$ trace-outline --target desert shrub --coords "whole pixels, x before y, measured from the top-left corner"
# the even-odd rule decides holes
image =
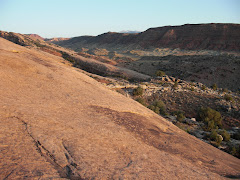
[[[228,147],[227,152],[234,156],[238,158],[240,158],[240,145],[236,145],[230,144]]]
[[[206,86],[204,84],[201,88],[202,90],[206,90]]]
[[[138,87],[137,88],[133,90],[133,95],[136,96],[142,96],[143,94],[143,88],[141,88],[140,86]]]
[[[156,73],[156,76],[162,76],[166,75],[166,73],[160,70],[156,71],[155,75]]]
[[[145,100],[142,98],[137,98],[136,101],[145,106],[147,106]]]
[[[225,88],[221,91],[227,93],[229,91],[227,90],[229,89]]]
[[[163,101],[159,100],[157,100],[153,102],[153,105],[156,107],[158,107],[161,115],[166,115],[166,107]]]
[[[41,44],[38,42],[34,42],[34,44],[38,47],[46,47],[46,45]]]
[[[165,105],[163,101],[159,100],[155,100],[153,103],[154,106],[160,107],[164,107],[165,109]]]
[[[212,86],[212,88],[215,92],[217,90],[217,86],[215,82]]]
[[[215,141],[216,144],[214,145],[219,146],[221,144],[222,140],[221,134],[220,136],[216,131],[217,130],[212,130],[210,135],[210,139],[214,141]]]
[[[166,108],[164,102],[160,100],[156,100],[149,106],[147,107],[155,112],[155,113],[163,115],[166,115]]]
[[[177,120],[181,122],[185,119],[185,118],[184,114],[181,113],[177,115]]]
[[[233,99],[231,95],[225,94],[224,97],[225,100],[228,101],[233,101]]]
[[[156,106],[155,107],[154,112],[158,114],[162,114],[160,112],[160,108]]]
[[[231,147],[230,153],[234,156],[236,156],[237,152],[236,147],[232,146],[234,147]]]
[[[154,111],[155,107],[156,106],[150,105],[149,104],[148,108],[153,111]]]
[[[221,131],[220,133],[222,136],[224,141],[229,141],[230,139],[230,134],[225,130]]]
[[[174,110],[173,115],[176,115],[177,116],[177,120],[181,122],[187,117],[184,116],[184,112],[180,111],[175,111]]]
[[[62,57],[66,60],[72,63],[76,62],[75,61],[74,57],[73,57],[67,53],[66,52],[62,52],[61,50]]]
[[[207,128],[209,131],[215,128],[215,124],[213,120],[209,121],[207,123]]]
[[[212,130],[210,136],[211,141],[212,140],[216,140],[218,134],[217,134],[216,130]]]
[[[222,125],[222,119],[221,114],[217,111],[208,107],[204,108],[205,107],[201,107],[198,113],[198,115],[197,119],[204,122],[207,126],[208,130],[210,130],[214,128],[221,127]]]
[[[156,106],[152,105],[151,105],[149,106],[147,107],[156,113],[159,114],[160,114],[160,108]]]

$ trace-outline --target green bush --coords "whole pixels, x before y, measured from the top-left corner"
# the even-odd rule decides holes
[[[156,106],[150,105],[149,104],[148,108],[153,111],[154,111],[155,107]]]
[[[234,156],[238,155],[237,154],[237,150],[236,147],[232,146],[234,147],[231,147],[231,149],[230,153]]]
[[[212,86],[212,88],[215,92],[217,90],[217,86],[215,82]]]
[[[176,111],[172,113],[177,116],[177,120],[180,122],[181,122],[187,117],[184,116],[184,112],[180,111]]]
[[[222,140],[221,134],[220,136],[216,131],[217,130],[212,130],[210,135],[210,139],[216,142],[216,146],[219,146],[221,144]]]
[[[166,73],[160,70],[159,70],[155,73],[157,77],[158,76],[162,76],[166,75]]]
[[[229,91],[227,90],[229,89],[225,88],[221,91],[227,93]]]
[[[204,84],[201,88],[202,90],[206,90],[206,86]]]
[[[145,106],[147,106],[145,100],[142,98],[137,98],[136,101]]]
[[[140,86],[138,87],[137,88],[133,90],[133,95],[136,96],[142,96],[143,94],[143,88],[141,88]]]
[[[229,141],[230,139],[230,134],[225,130],[221,131],[220,133],[222,136],[224,141]]]
[[[208,107],[207,108],[201,107],[198,113],[198,115],[197,119],[204,122],[208,129],[209,130],[219,127],[223,126],[222,125],[222,118],[220,113],[219,112]]]
[[[225,94],[224,97],[225,100],[228,101],[233,101],[233,99],[231,95]]]
[[[159,108],[159,111],[161,115],[166,115],[166,107],[163,101],[159,100],[155,100],[157,101],[154,101],[153,105]]]
[[[160,112],[160,108],[156,106],[155,107],[154,112],[158,114],[162,114]]]
[[[209,131],[215,128],[215,124],[213,120],[209,121],[207,123],[207,128]]]
[[[149,106],[148,107],[148,108],[155,112],[155,113],[163,115],[166,115],[166,108],[164,102],[160,100],[156,100]]]
[[[212,130],[210,135],[210,139],[215,141],[217,137],[218,134],[217,134],[216,130]]]

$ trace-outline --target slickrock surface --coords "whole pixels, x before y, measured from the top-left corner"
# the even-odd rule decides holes
[[[79,179],[181,179],[220,179],[224,176],[240,176],[240,160],[213,147],[199,140],[184,132],[143,106],[134,101],[108,89],[96,81],[64,63],[61,57],[56,56],[19,46],[4,39],[0,38],[0,170],[0,179],[58,179],[62,178]]]

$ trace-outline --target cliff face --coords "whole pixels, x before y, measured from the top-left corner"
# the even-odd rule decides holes
[[[147,47],[152,45],[156,47],[165,47],[196,50],[199,49],[220,50],[231,51],[240,51],[240,25],[234,24],[206,24],[192,25],[187,25],[172,27],[166,27],[156,28],[150,29],[140,35],[138,41],[141,41],[142,36],[145,40],[143,46]]]
[[[76,49],[84,47],[90,48],[96,46],[104,48],[108,47],[111,48],[127,47],[131,47],[131,49],[147,49],[152,47],[157,48],[176,48],[194,50],[200,50],[205,49],[210,50],[233,51],[240,51],[240,24],[187,24],[180,26],[168,26],[155,28],[151,28],[141,33],[131,34],[113,33],[111,32],[102,34],[98,36],[79,37],[73,38],[65,41],[55,42],[59,45],[71,48],[76,50]]]

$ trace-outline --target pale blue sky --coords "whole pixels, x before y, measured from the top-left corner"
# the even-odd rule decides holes
[[[151,27],[157,27],[169,25],[175,25],[205,23],[240,23],[240,0],[0,0],[0,30],[22,33],[35,33],[47,38],[54,37],[69,37],[85,35],[96,35],[110,31],[118,32],[124,30],[134,30],[143,31]]]

